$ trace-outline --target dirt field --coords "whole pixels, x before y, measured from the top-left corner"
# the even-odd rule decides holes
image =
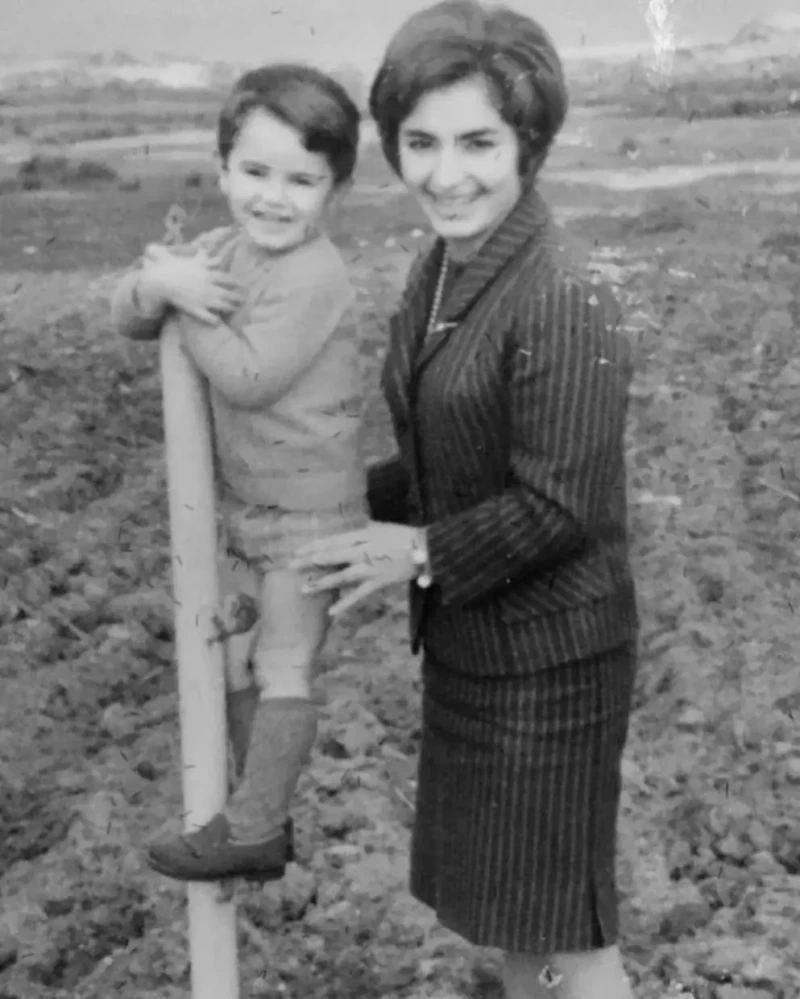
[[[644,627],[639,688],[627,758],[619,860],[624,902],[624,950],[639,999],[794,999],[800,992],[800,736],[797,731],[800,580],[796,547],[800,531],[800,297],[799,179],[738,175],[665,189],[622,191],[558,180],[558,170],[637,170],[665,164],[781,158],[789,140],[786,119],[729,119],[720,123],[608,119],[576,109],[569,127],[584,139],[557,150],[545,189],[576,253],[613,282],[626,305],[638,362],[630,425],[631,521]],[[225,218],[211,178],[185,186],[186,165],[174,160],[142,177],[138,190],[120,190],[116,183],[3,195],[0,291],[0,579],[0,999],[172,999],[189,993],[183,890],[145,870],[137,848],[149,831],[181,812],[157,351],[116,341],[108,330],[107,296],[121,267],[160,234],[167,207],[177,200],[191,212],[193,232]],[[336,628],[317,687],[325,707],[320,742],[295,804],[300,860],[282,884],[240,894],[242,995],[315,999],[416,999],[454,996],[500,999],[494,953],[477,955],[443,930],[406,893],[408,827],[418,735],[418,666],[408,650],[403,595],[396,593]],[[422,223],[372,152],[365,157],[349,209],[336,234],[358,280],[370,390],[370,451],[378,457],[391,446],[376,380],[384,346],[384,320],[395,301]],[[619,148],[628,136],[644,151],[637,160]]]

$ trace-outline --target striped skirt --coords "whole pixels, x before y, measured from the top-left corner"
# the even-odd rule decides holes
[[[619,929],[615,878],[616,826],[621,786],[620,765],[627,734],[636,663],[635,645],[628,644],[590,658],[507,677],[481,677],[457,671],[457,650],[453,649],[453,662],[433,660],[427,649],[423,667],[423,725],[411,862],[411,892],[419,900],[435,910],[440,923],[476,945],[543,956],[611,946]]]

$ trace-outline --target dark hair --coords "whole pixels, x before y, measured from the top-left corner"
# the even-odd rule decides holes
[[[568,99],[562,64],[551,38],[536,21],[504,6],[486,6],[477,0],[446,0],[412,15],[392,37],[370,91],[369,108],[379,133],[384,154],[392,169],[399,175],[398,134],[402,124],[425,94],[479,74],[486,79],[501,117],[516,131],[521,151],[520,173],[533,177],[539,170],[566,118]]]
[[[220,114],[217,131],[217,146],[222,163],[226,164],[245,120],[253,110],[263,110],[299,132],[308,152],[323,154],[331,167],[336,185],[346,182],[354,172],[359,144],[360,112],[344,87],[325,73],[306,65],[286,63],[266,66],[245,73],[235,84]]]

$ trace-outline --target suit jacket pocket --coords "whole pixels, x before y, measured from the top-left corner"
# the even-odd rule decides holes
[[[617,587],[608,565],[602,561],[591,564],[576,564],[564,570],[555,572],[550,575],[539,575],[511,586],[496,598],[502,620],[512,623],[556,614],[587,605],[611,595]]]

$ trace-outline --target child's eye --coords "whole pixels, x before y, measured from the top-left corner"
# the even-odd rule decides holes
[[[490,149],[494,147],[494,143],[489,140],[479,140],[475,139],[470,144],[471,148],[483,150]]]

